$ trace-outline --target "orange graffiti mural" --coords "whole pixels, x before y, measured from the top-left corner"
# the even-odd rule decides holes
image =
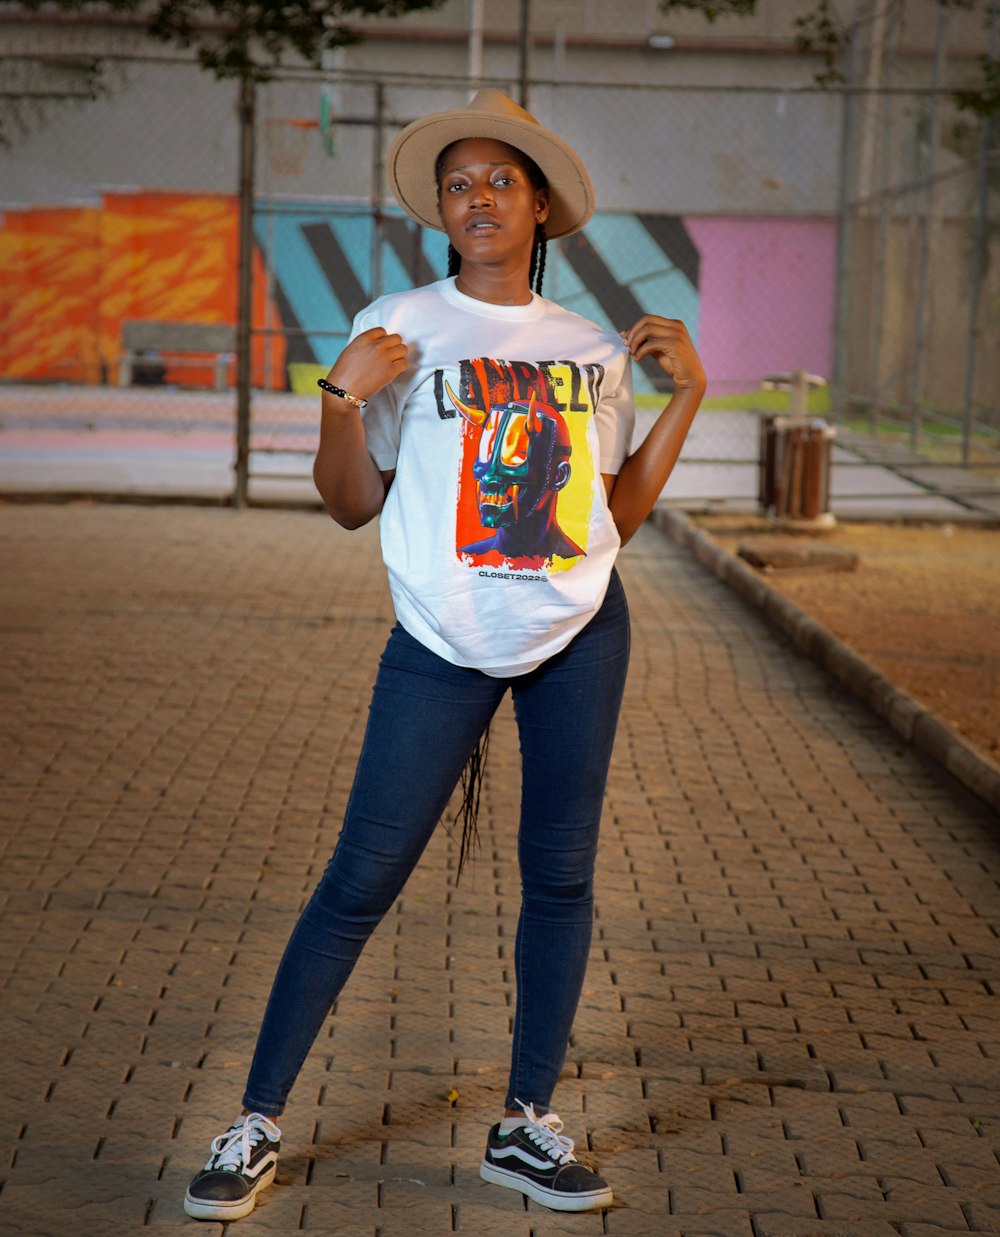
[[[135,319],[191,323],[235,323],[237,311],[238,217],[236,198],[221,196],[145,192],[108,194],[95,206],[38,207],[5,213],[0,228],[0,371],[7,380],[55,380],[91,383],[116,382],[122,350],[121,333],[124,320]],[[285,386],[285,350],[282,336],[253,339],[253,385],[264,386],[265,373],[275,376],[269,385]],[[166,382],[194,386],[213,385],[211,356],[172,365],[166,356]],[[268,312],[263,264],[255,250],[253,324],[257,328],[279,321],[275,308]]]

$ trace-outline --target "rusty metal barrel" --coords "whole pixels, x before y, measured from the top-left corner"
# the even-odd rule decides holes
[[[767,415],[761,418],[761,427],[759,499],[762,510],[776,520],[785,524],[819,528],[832,526],[835,522],[830,507],[830,483],[832,448],[836,431],[821,418],[806,419],[777,415]]]

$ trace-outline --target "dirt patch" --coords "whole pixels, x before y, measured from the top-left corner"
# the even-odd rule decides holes
[[[829,571],[809,566],[771,569],[765,573],[770,584],[877,667],[884,675],[933,711],[994,760],[1000,759],[1000,528],[976,528],[950,524],[908,525],[844,523],[814,539],[817,546],[842,548],[859,556],[855,571]],[[784,545],[802,547],[806,535],[773,531],[766,522],[728,517],[700,517],[695,523],[732,554],[744,543],[773,550]]]

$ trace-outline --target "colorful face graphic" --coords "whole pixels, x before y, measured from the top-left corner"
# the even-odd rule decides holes
[[[527,409],[523,403],[511,403],[492,409],[481,433],[477,460],[473,467],[473,474],[476,479],[480,518],[484,528],[500,528],[514,524],[532,513],[546,490],[556,491],[564,486],[569,477],[569,452],[568,432],[563,432],[563,443],[558,443],[561,417],[547,409],[541,412],[532,400]]]
[[[447,395],[466,421],[480,431],[477,454],[473,467],[479,516],[483,529],[497,530],[496,535],[463,549],[476,554],[494,550],[506,556],[543,561],[555,554],[569,558],[585,552],[562,532],[556,520],[556,495],[570,480],[571,439],[567,425],[559,411],[538,402],[533,392],[528,400],[509,401],[485,411],[463,404],[446,382]]]

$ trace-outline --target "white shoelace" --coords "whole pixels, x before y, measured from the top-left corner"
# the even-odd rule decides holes
[[[528,1120],[528,1124],[525,1128],[529,1138],[557,1163],[564,1164],[576,1162],[573,1140],[561,1133],[564,1124],[557,1114],[550,1112],[541,1117],[537,1117],[531,1104],[526,1104],[518,1100]]]
[[[211,1147],[213,1154],[205,1167],[212,1169],[239,1172],[249,1165],[253,1149],[265,1136],[276,1142],[280,1137],[280,1130],[276,1124],[261,1114],[250,1114],[243,1121],[212,1140]]]

